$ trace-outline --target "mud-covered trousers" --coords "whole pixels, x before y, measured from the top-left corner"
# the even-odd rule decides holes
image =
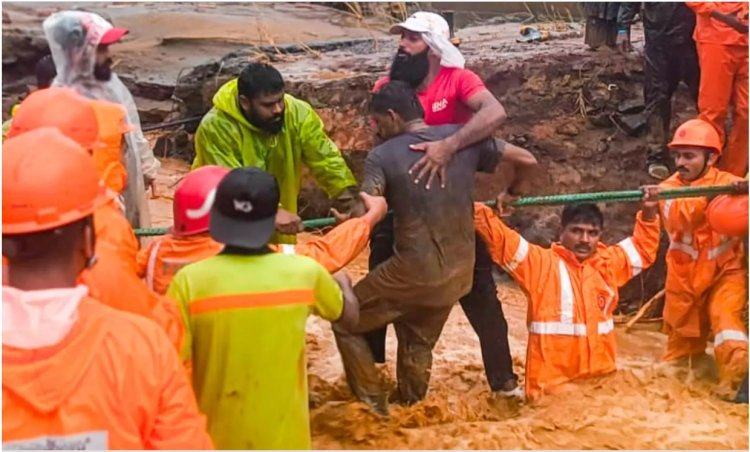
[[[473,285],[470,293],[460,299],[460,304],[472,327],[478,336],[487,380],[492,391],[507,389],[506,384],[517,381],[517,375],[513,372],[512,361],[508,339],[508,325],[503,313],[502,306],[497,297],[497,289],[492,276],[493,264],[485,243],[477,235]],[[371,235],[369,267],[370,271],[393,255],[394,232],[393,227],[393,217],[390,213],[385,219],[375,226]],[[385,363],[386,325],[382,327],[368,332],[365,336],[376,362]]]
[[[648,133],[647,137],[648,149],[648,163],[658,163],[666,165],[671,168],[672,164],[667,145],[670,138],[670,125],[672,113],[671,107],[673,94],[681,80],[687,86],[692,100],[697,106],[700,82],[700,68],[695,43],[691,39],[687,42],[675,44],[665,40],[652,40],[646,42],[644,50],[644,73],[645,77],[644,96],[648,118]]]
[[[384,410],[387,406],[388,394],[380,379],[373,355],[364,336],[365,332],[393,323],[398,340],[397,367],[398,401],[404,404],[412,404],[424,399],[428,388],[432,362],[432,350],[438,339],[452,307],[446,306],[432,308],[424,305],[430,300],[416,300],[412,303],[382,298],[365,297],[361,299],[359,323],[356,328],[345,330],[335,324],[333,328],[337,345],[341,355],[348,385],[350,389],[358,399],[378,409]]]

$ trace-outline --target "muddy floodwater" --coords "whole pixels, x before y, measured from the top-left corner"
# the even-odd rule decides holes
[[[532,405],[493,398],[486,384],[478,341],[461,309],[454,309],[436,347],[429,392],[426,400],[411,407],[391,406],[390,418],[378,417],[352,398],[345,384],[342,366],[329,324],[317,318],[308,320],[307,351],[310,389],[313,447],[320,449],[691,449],[748,449],[748,406],[731,404],[718,400],[711,392],[716,370],[709,363],[694,372],[666,370],[656,365],[665,345],[665,336],[659,332],[659,323],[641,323],[628,333],[618,325],[618,371],[611,375],[570,385]],[[525,295],[512,283],[503,282],[497,287],[509,325],[510,342],[516,371],[522,377],[527,337]],[[157,226],[171,225],[171,198],[174,186],[188,169],[188,163],[165,159],[158,182],[158,199],[151,201],[152,216]],[[388,363],[380,369],[386,381],[395,382],[396,338],[391,328],[388,338]],[[356,281],[368,271],[366,251],[345,269]],[[308,240],[314,235],[304,234],[302,240]]]

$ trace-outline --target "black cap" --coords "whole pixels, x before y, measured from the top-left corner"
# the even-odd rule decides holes
[[[252,249],[260,248],[266,245],[273,234],[275,229],[275,218],[278,208],[280,197],[277,181],[273,176],[266,172],[254,167],[236,168],[223,178],[217,188],[215,200],[212,206],[209,229],[211,237],[218,242],[236,247]]]

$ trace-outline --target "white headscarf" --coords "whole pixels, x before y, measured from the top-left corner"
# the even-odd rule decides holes
[[[464,68],[465,64],[465,59],[459,50],[450,41],[450,28],[446,20],[441,16],[435,13],[419,11],[413,14],[403,22],[392,27],[390,31],[393,34],[400,34],[405,30],[420,33],[425,42],[433,52],[441,57],[440,65],[444,67],[449,67]]]

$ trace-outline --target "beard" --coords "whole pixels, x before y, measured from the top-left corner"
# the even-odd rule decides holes
[[[272,134],[278,134],[283,130],[284,122],[284,110],[278,115],[266,120],[261,119],[252,109],[249,111],[242,110],[243,114],[246,120],[252,125]]]
[[[112,74],[112,70],[111,65],[112,67],[113,60],[110,58],[103,63],[95,65],[93,70],[94,78],[99,81],[110,81]]]
[[[428,49],[416,55],[410,55],[400,48],[394,58],[390,71],[389,77],[391,81],[401,81],[405,82],[415,89],[423,82],[427,75],[429,70]]]

